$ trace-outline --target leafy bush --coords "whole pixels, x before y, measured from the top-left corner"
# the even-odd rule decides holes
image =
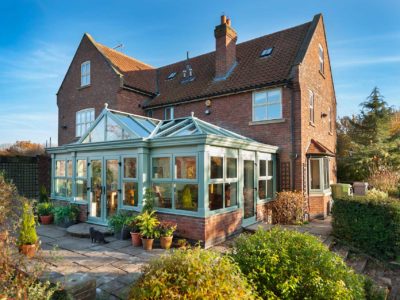
[[[151,261],[149,265],[144,268],[144,274],[132,288],[129,299],[255,299],[251,287],[247,282],[236,265],[232,263],[231,259],[226,256],[221,257],[218,253],[198,248],[188,250],[177,250],[169,254]]]
[[[387,198],[388,198],[388,194],[385,192],[378,190],[374,188],[372,189],[367,191],[366,193],[366,197],[372,200],[383,200]]]
[[[274,228],[269,231],[259,230],[253,235],[241,235],[236,239],[231,256],[251,283],[255,285],[258,293],[263,299],[364,299],[363,278],[348,267],[339,256],[329,251],[317,238],[310,235],[278,228]]]
[[[19,246],[20,245],[33,245],[37,242],[38,238],[36,231],[36,225],[35,216],[34,216],[32,207],[28,200],[25,200],[23,204],[23,209],[20,229],[18,241]]]
[[[43,184],[40,188],[39,193],[39,202],[41,203],[45,202],[49,202],[49,199],[47,190],[45,186]]]
[[[172,234],[176,231],[177,225],[176,223],[165,221],[161,221],[158,227],[158,231],[159,231],[161,237],[170,237],[174,235]]]
[[[54,208],[52,203],[50,202],[42,202],[37,205],[37,211],[39,216],[48,216],[53,214],[53,210]]]
[[[65,222],[76,221],[77,217],[79,213],[79,209],[78,206],[69,204],[68,205],[55,207],[54,209],[54,213],[55,223],[57,224],[61,224]]]
[[[108,225],[114,232],[118,232],[122,230],[123,226],[125,225],[127,221],[130,217],[129,213],[128,213],[124,211],[121,211],[116,214],[115,214],[108,219]]]
[[[356,247],[378,258],[385,259],[392,259],[400,255],[400,201],[391,198],[379,199],[375,197],[361,196],[356,196],[352,197],[347,197],[336,199],[332,208],[333,220],[332,224],[333,228],[333,233],[339,238],[346,241]]]
[[[149,239],[153,239],[158,237],[159,233],[157,230],[157,225],[158,227],[159,222],[154,214],[155,214],[155,211],[147,212],[149,211],[144,211],[144,212],[136,217],[136,218],[140,232],[143,238]]]
[[[1,171],[0,173],[0,230],[5,229],[12,229],[14,224],[19,223],[18,216],[20,212],[21,204],[20,205],[21,200],[16,189],[15,185],[8,181],[5,176]]]
[[[155,194],[153,190],[149,188],[147,188],[144,197],[144,204],[142,208],[142,212],[151,212],[154,210],[155,198]]]
[[[277,193],[275,200],[271,202],[272,212],[272,219],[273,223],[286,224],[298,224],[304,222],[304,216],[307,211],[306,200],[302,192],[284,191]]]
[[[392,196],[400,198],[400,172],[393,171],[389,170],[385,170],[377,172],[376,172],[369,177],[367,181],[373,187],[377,189],[385,192]]]

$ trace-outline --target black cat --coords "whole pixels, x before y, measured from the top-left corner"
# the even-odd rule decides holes
[[[89,230],[91,241],[92,243],[96,243],[96,242],[105,244],[109,242],[105,240],[105,236],[104,233],[100,232],[101,231],[96,230],[92,227],[91,226]]]

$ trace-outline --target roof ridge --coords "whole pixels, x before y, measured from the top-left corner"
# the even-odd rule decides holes
[[[95,44],[96,44],[101,47],[107,48],[107,49],[112,51],[113,52],[118,55],[124,56],[124,57],[132,60],[138,63],[140,63],[153,69],[157,69],[157,68],[151,65],[137,59],[131,56],[125,54],[121,52],[107,46],[103,44],[96,42],[98,41],[93,40]],[[106,55],[105,53],[104,55]]]

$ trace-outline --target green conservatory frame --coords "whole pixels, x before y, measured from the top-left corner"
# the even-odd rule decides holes
[[[143,198],[147,188],[164,191],[168,196],[161,206],[161,191],[158,200],[157,212],[202,218],[243,209],[243,180],[243,160],[247,158],[254,161],[254,188],[255,192],[261,186],[269,186],[268,197],[259,198],[259,193],[255,193],[254,206],[271,200],[276,191],[276,155],[278,147],[266,145],[201,120],[193,116],[168,120],[159,120],[108,109],[107,105],[86,133],[75,143],[47,149],[52,157],[52,176],[51,199],[88,205],[90,223],[107,224],[107,194],[109,186],[113,186],[113,200],[117,201],[117,209],[130,210],[140,212],[143,205]],[[92,162],[101,165],[101,211],[102,217],[91,217],[91,200],[94,194],[92,181],[94,172]],[[126,205],[126,181],[136,188],[134,206]],[[128,158],[130,163],[135,162],[134,178],[124,177],[125,167]],[[214,199],[219,199],[215,209],[210,206],[209,197],[216,187],[220,192]],[[266,160],[269,168],[268,177],[258,167],[266,164],[260,160]],[[212,168],[216,169],[221,178],[211,178]],[[109,175],[108,163],[112,164],[113,176]],[[109,184],[105,183],[111,176],[116,181]],[[255,217],[243,221],[249,223],[255,222]],[[214,160],[221,163],[222,167],[215,165]],[[64,165],[58,161],[64,161],[65,169],[59,169]],[[197,206],[194,200],[197,191]],[[231,169],[227,170],[228,162]],[[258,181],[265,180],[265,184]],[[191,199],[190,206],[187,199]],[[60,175],[64,171],[65,176]],[[82,189],[86,188],[86,194]]]

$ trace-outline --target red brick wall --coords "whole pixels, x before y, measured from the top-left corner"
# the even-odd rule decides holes
[[[331,196],[327,195],[329,196],[309,196],[309,209],[310,217],[311,219],[316,218],[320,218],[320,217],[324,218],[329,214],[330,206]]]

